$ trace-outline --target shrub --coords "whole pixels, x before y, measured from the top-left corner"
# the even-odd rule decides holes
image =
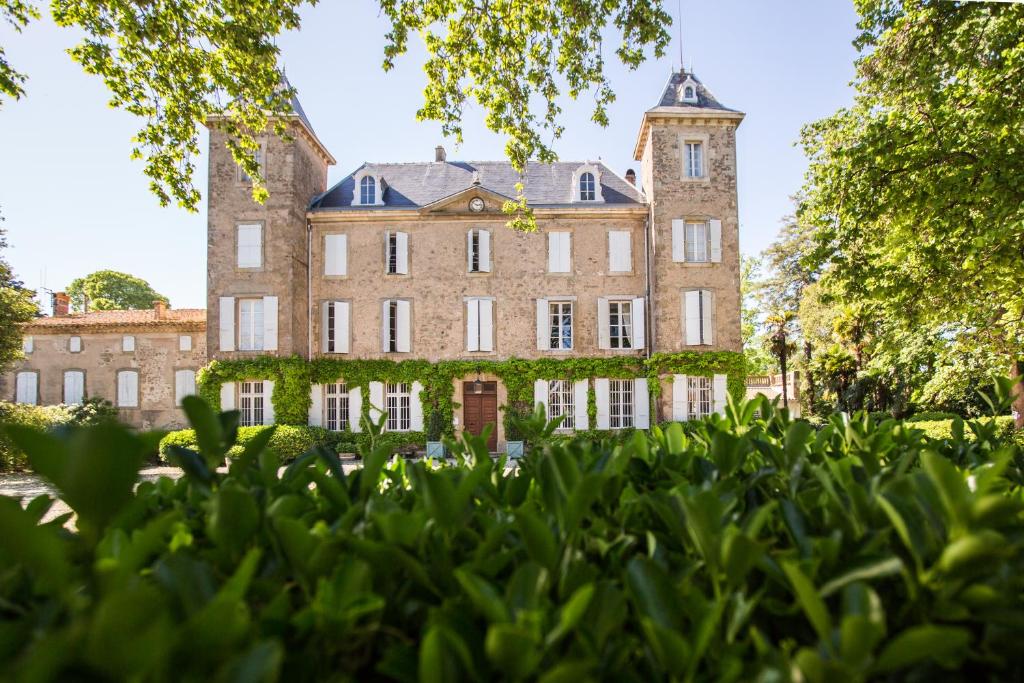
[[[950,420],[963,417],[954,413],[939,411],[922,411],[906,418],[906,422],[924,422]]]
[[[73,418],[69,407],[63,405],[47,406],[39,406],[0,402],[0,425],[22,425],[41,430],[45,430],[57,426],[71,423]],[[11,441],[3,430],[0,430],[0,471],[24,470],[28,467],[24,452]]]
[[[907,421],[912,428],[922,430],[931,439],[952,439],[954,418],[928,421]],[[994,418],[981,418],[975,422],[979,424],[986,424],[990,422],[994,424],[997,437],[1000,441],[1009,441],[1013,439],[1015,430],[1012,416],[999,416]],[[971,429],[965,427],[964,438],[968,440],[974,439],[974,434]]]
[[[900,422],[835,415],[818,431],[757,401],[695,423],[689,436],[678,423],[635,434],[624,443],[558,438],[539,415],[518,422],[530,450],[513,472],[492,461],[478,436],[452,446],[456,467],[397,459],[373,430],[362,468],[346,475],[330,448],[315,447],[279,474],[277,456],[263,449],[273,433],[258,430],[226,473],[214,470],[234,444],[231,412],[216,416],[188,398],[198,449],[168,449],[186,473],[182,480],[135,483],[148,438],[109,424],[39,437],[15,427],[12,437],[77,513],[77,532],[62,528],[63,519],[39,525],[49,501],[0,501],[0,600],[5,608],[0,679],[96,680],[536,680],[709,681],[1020,680],[1024,675],[1018,627],[1024,620],[1024,508],[1019,451],[994,440],[994,430],[975,423],[975,440],[934,440]]]

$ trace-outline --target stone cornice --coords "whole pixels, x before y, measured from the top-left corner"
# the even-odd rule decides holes
[[[473,222],[502,220],[507,222],[511,217],[503,213],[491,211],[480,213],[465,212],[442,213],[415,208],[407,209],[338,209],[307,211],[307,218],[315,224],[382,222],[407,221],[440,222],[456,221]],[[643,204],[620,206],[603,204],[599,206],[592,205],[538,206],[531,207],[537,220],[562,218],[583,219],[595,219],[628,217],[639,218],[646,217],[648,213],[648,206]]]
[[[634,159],[640,162],[645,148],[650,127],[653,123],[672,124],[685,124],[705,126],[727,126],[738,127],[745,117],[744,113],[740,112],[708,109],[681,109],[670,107],[657,107],[645,112],[638,136],[634,151]]]

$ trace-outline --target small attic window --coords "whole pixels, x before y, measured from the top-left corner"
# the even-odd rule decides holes
[[[697,84],[689,74],[680,86],[678,91],[681,95],[682,102],[689,103],[698,103],[697,88]]]
[[[601,170],[596,163],[589,162],[576,169],[573,175],[572,183],[571,202],[595,202],[599,203],[604,201],[601,186]]]
[[[375,203],[376,199],[376,183],[374,177],[370,176],[364,176],[360,182],[360,204],[367,205],[371,205]]]
[[[691,86],[687,86],[684,90],[684,100],[690,100],[695,99],[695,89]]]
[[[579,190],[580,194],[579,199],[582,201],[595,201],[595,179],[593,173],[586,172],[581,175],[579,181]]]
[[[384,205],[383,196],[385,189],[385,185],[380,175],[376,175],[370,171],[365,169],[357,173],[354,179],[354,184],[352,202],[352,206],[380,206]]]

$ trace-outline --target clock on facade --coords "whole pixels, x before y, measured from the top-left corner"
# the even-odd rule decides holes
[[[474,212],[480,212],[484,210],[485,206],[483,199],[479,197],[475,197],[469,201],[469,209]]]

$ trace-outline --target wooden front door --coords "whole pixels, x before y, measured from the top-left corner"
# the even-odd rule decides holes
[[[474,393],[474,382],[463,382],[463,412],[465,430],[474,435],[480,435],[487,424],[493,424],[487,447],[492,451],[497,451],[497,391],[496,382],[482,382],[482,393]]]

